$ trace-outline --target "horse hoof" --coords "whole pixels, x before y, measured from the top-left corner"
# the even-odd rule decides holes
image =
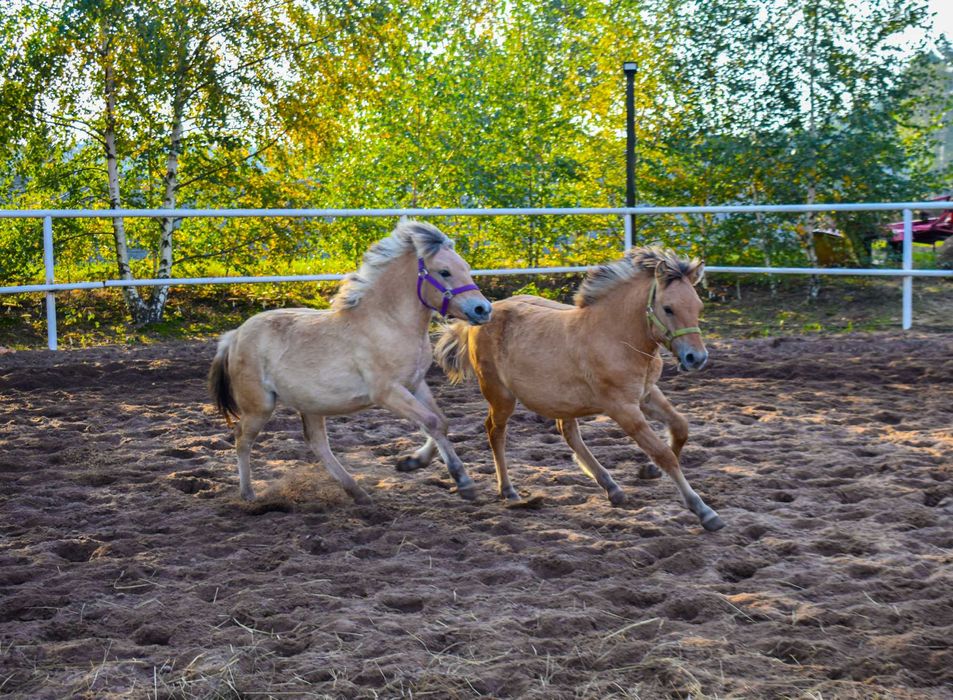
[[[360,493],[352,495],[354,502],[358,505],[366,506],[373,504],[373,500],[365,491]]]
[[[515,499],[507,499],[504,505],[505,509],[538,509],[542,507],[543,501],[543,497],[539,495],[531,495],[524,498],[518,497]]]
[[[465,486],[458,487],[457,492],[464,500],[473,501],[477,499],[478,493],[475,484],[471,482]]]
[[[255,500],[255,493],[251,489],[247,491],[241,491],[240,495],[242,500],[247,502],[251,502]]]
[[[717,531],[724,527],[725,524],[717,514],[712,513],[709,517],[702,521],[702,526],[708,531]]]
[[[510,486],[509,488],[504,490],[500,492],[500,498],[506,501],[517,501],[521,499],[520,495],[514,487]]]
[[[626,495],[621,488],[617,488],[617,489],[609,493],[608,496],[610,501],[613,506],[620,506],[624,504],[626,500]]]
[[[415,471],[427,466],[423,461],[413,456],[406,456],[397,461],[395,468],[397,472],[410,472]]]
[[[654,464],[645,464],[640,468],[639,477],[646,480],[657,479],[662,476],[661,470]]]

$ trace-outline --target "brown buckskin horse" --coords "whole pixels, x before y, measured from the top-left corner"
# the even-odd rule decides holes
[[[603,487],[614,506],[623,503],[626,495],[584,444],[576,419],[587,415],[606,414],[618,423],[662,470],[673,479],[684,501],[706,530],[719,530],[724,523],[691,487],[679,467],[679,455],[688,437],[688,423],[656,386],[663,364],[658,348],[667,347],[686,371],[703,368],[708,356],[697,324],[702,305],[694,287],[704,273],[701,261],[680,259],[670,251],[653,248],[638,248],[628,252],[622,259],[592,269],[576,294],[575,307],[525,294],[494,303],[493,320],[477,328],[454,322],[445,329],[436,344],[435,357],[453,382],[475,375],[490,409],[485,424],[495,463],[500,496],[518,504],[520,497],[509,481],[505,445],[506,426],[517,400],[536,413],[556,420],[559,431],[572,449],[581,468]],[[650,427],[646,417],[666,423],[672,440],[667,446]],[[642,476],[659,476],[656,469]]]

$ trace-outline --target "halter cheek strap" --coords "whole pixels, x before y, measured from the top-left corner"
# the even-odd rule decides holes
[[[698,327],[686,327],[672,331],[655,315],[654,307],[658,285],[657,278],[653,278],[649,293],[646,314],[650,324],[655,326],[661,332],[663,339],[663,344],[668,350],[672,350],[672,342],[675,338],[686,335],[696,333],[700,334],[702,330]]]
[[[468,291],[479,290],[479,287],[475,284],[471,284],[451,289],[446,288],[440,281],[432,276],[427,269],[422,258],[418,258],[417,296],[421,303],[426,307],[439,313],[445,317],[451,301],[455,295]],[[441,306],[439,309],[429,304],[424,298],[422,292],[422,288],[425,281],[427,282],[441,293],[443,298]]]

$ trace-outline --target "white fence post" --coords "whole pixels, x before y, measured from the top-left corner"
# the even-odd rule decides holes
[[[903,225],[902,266],[904,271],[910,271],[913,267],[913,248],[912,209],[903,209]],[[912,312],[913,276],[907,275],[902,278],[902,292],[903,296],[902,307],[902,329],[909,330],[912,326]]]
[[[627,251],[632,248],[633,240],[633,216],[630,212],[623,216],[624,222],[624,251]]]
[[[43,219],[43,235],[45,278],[46,284],[54,284],[54,262],[52,228],[52,217],[48,216]],[[49,290],[46,294],[47,327],[48,333],[48,346],[50,350],[57,350],[57,334],[55,293]]]

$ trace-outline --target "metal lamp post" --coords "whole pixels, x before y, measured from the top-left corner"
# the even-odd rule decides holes
[[[635,153],[636,139],[634,123],[634,78],[639,66],[634,62],[623,62],[623,68],[626,78],[626,196],[625,203],[626,207],[634,207],[636,199],[635,178]],[[633,246],[634,215],[630,213],[624,216],[625,232],[624,246],[627,251]]]

